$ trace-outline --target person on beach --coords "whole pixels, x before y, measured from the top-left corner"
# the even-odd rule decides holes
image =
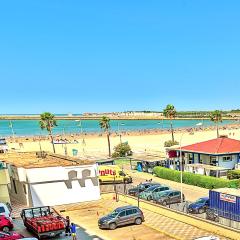
[[[72,240],[77,240],[76,233],[76,225],[73,223],[71,223],[71,228]]]
[[[69,236],[67,235],[71,236],[70,220],[69,216],[66,216],[65,231],[65,236]]]

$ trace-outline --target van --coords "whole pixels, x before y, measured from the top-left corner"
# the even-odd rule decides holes
[[[123,172],[123,171],[119,166],[115,165],[100,165],[99,167],[98,165],[99,180],[100,184],[103,183],[132,183],[132,179],[131,176],[130,176]]]

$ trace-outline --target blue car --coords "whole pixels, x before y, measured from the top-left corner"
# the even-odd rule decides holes
[[[188,212],[191,213],[197,213],[201,214],[205,212],[206,212],[206,211],[209,207],[209,198],[207,197],[202,197],[204,198],[199,198],[196,202],[192,203],[188,206]]]

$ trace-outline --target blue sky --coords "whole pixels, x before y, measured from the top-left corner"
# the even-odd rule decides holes
[[[162,110],[166,104],[171,103],[175,105],[178,110],[191,110],[226,109],[239,108],[240,66],[240,1],[203,0],[189,1],[130,0],[112,1],[101,0],[75,1],[64,0],[14,1],[9,0],[0,2],[0,62],[1,98],[0,114],[9,113],[37,113],[45,111],[51,111],[57,113],[69,113],[138,110]]]

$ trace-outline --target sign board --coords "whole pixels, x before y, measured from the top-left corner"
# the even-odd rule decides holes
[[[220,200],[232,203],[236,203],[236,196],[231,195],[223,193],[220,193]]]

